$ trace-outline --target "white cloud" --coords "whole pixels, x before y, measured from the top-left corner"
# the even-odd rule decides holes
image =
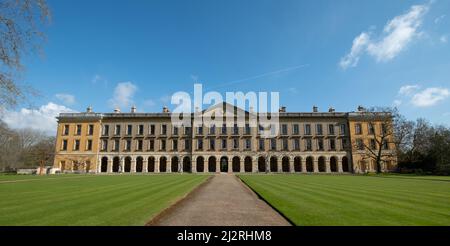
[[[367,46],[370,41],[370,39],[369,34],[368,34],[364,32],[354,39],[350,53],[345,56],[345,57],[341,58],[340,65],[343,69],[345,69],[349,67],[354,67],[358,64],[361,53],[363,53]]]
[[[61,101],[68,105],[73,105],[75,102],[75,96],[74,96],[70,94],[58,93],[60,94],[56,94],[55,97]]]
[[[401,95],[410,95],[414,92],[418,90],[421,87],[418,85],[404,85],[406,86],[402,86],[399,90],[398,94]]]
[[[415,106],[420,107],[427,107],[432,106],[444,100],[448,97],[450,96],[450,92],[447,88],[443,88],[433,87],[431,88],[427,88],[413,95],[411,99],[411,103]]]
[[[421,33],[419,29],[422,23],[423,18],[429,8],[428,4],[422,5],[414,5],[404,14],[395,17],[386,24],[380,37],[374,39],[370,37],[371,34],[367,32],[362,33],[354,39],[352,47],[349,53],[341,59],[339,64],[343,69],[356,66],[360,58],[365,52],[376,59],[377,62],[384,62],[393,59],[411,43],[415,38],[420,37]]]
[[[137,90],[137,86],[130,82],[121,82],[123,83],[118,83],[116,87],[115,88],[113,98],[109,100],[110,105],[115,108],[117,107],[120,108],[126,108],[132,105],[133,103],[133,99],[132,99],[134,95]]]
[[[441,43],[447,43],[448,42],[448,38],[447,35],[442,35],[439,40],[440,40]]]
[[[47,103],[49,104],[43,105],[38,109],[31,109],[23,108],[18,111],[10,111],[6,110],[2,116],[2,120],[10,127],[14,129],[32,128],[33,129],[42,131],[49,135],[53,135],[56,133],[57,123],[56,116],[63,112],[77,112],[73,110],[62,105],[59,105],[52,102]]]

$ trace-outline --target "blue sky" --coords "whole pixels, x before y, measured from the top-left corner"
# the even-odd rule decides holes
[[[54,119],[47,115],[66,110],[84,111],[89,104],[98,112],[110,112],[116,104],[126,112],[133,103],[142,112],[160,111],[163,105],[171,107],[169,97],[176,91],[193,91],[193,82],[202,82],[205,91],[216,90],[222,93],[229,91],[280,91],[280,104],[287,106],[287,111],[311,111],[312,104],[325,111],[331,105],[338,111],[353,111],[358,105],[371,106],[397,106],[404,115],[411,119],[423,117],[434,123],[449,124],[450,115],[450,2],[445,0],[427,1],[274,1],[254,0],[226,1],[222,0],[204,1],[66,1],[48,0],[52,13],[52,23],[45,28],[48,40],[44,45],[44,57],[26,55],[24,81],[39,89],[44,96],[32,100],[36,109],[17,108],[5,121],[22,120],[17,127],[36,122],[36,115]],[[52,130],[52,126],[38,126]]]

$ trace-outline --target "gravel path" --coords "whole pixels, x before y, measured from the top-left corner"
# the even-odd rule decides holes
[[[176,226],[274,226],[278,225],[283,226],[288,226],[291,224],[286,220],[262,200],[233,174],[217,174],[179,203],[151,221],[149,225]]]

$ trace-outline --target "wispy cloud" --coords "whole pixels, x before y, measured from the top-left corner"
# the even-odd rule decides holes
[[[404,100],[409,102],[409,105],[416,107],[428,107],[436,105],[449,97],[450,93],[449,89],[441,87],[432,87],[421,89],[419,85],[405,85],[400,88],[398,94],[398,98],[392,103],[396,106],[400,106]]]
[[[150,108],[155,106],[156,105],[155,101],[151,99],[146,99],[148,100],[144,100],[143,104],[145,108],[146,107]]]
[[[400,88],[398,94],[401,95],[410,95],[419,89],[421,87],[418,85],[405,85],[401,87]]]
[[[444,14],[440,16],[435,18],[434,21],[435,24],[437,24],[441,22],[446,16],[445,14]]]
[[[440,40],[441,43],[447,43],[448,41],[448,36],[446,35],[442,35],[439,40]]]
[[[76,100],[75,101],[75,96],[70,94],[59,93],[55,95],[56,98],[61,101],[67,105],[72,105],[74,104]]]
[[[349,67],[354,67],[358,64],[361,54],[364,53],[367,46],[370,41],[370,38],[368,33],[363,32],[357,37],[353,40],[352,48],[348,54],[342,58],[341,57],[340,63],[339,63],[342,68],[345,69]]]
[[[104,84],[102,85],[107,86],[108,83],[107,79],[100,75],[99,74],[96,74],[92,77],[91,82],[94,84]]]
[[[160,97],[160,100],[161,102],[166,104],[170,102],[171,98],[171,96],[167,95],[163,95],[165,96]]]
[[[130,82],[121,82],[123,83],[118,83],[114,91],[113,98],[110,99],[109,102],[110,105],[115,108],[125,108],[130,106],[134,103],[133,98],[133,97],[137,90],[137,86]]]
[[[414,106],[421,107],[427,107],[435,105],[450,96],[450,91],[446,88],[437,88],[435,87],[431,88],[427,88],[412,96],[411,102]]]
[[[395,17],[385,25],[382,33],[377,37],[371,37],[373,36],[371,32],[363,32],[354,39],[351,50],[348,54],[341,58],[339,64],[342,69],[346,69],[350,67],[356,67],[361,56],[365,53],[375,58],[376,62],[385,62],[391,60],[404,50],[416,38],[421,36],[420,28],[423,18],[429,9],[429,4],[425,4],[423,5],[414,5],[405,13]]]
[[[10,111],[6,110],[2,116],[2,120],[11,128],[16,129],[30,128],[41,131],[49,135],[53,135],[56,133],[57,125],[57,121],[55,117],[59,115],[59,113],[66,112],[76,112],[76,111],[65,106],[61,105],[51,102],[47,104],[42,106],[37,109],[33,109],[23,108],[18,111]]]
[[[288,91],[293,94],[298,94],[298,89],[294,87],[290,87],[289,89],[288,87]]]
[[[261,74],[245,78],[232,81],[220,84],[220,85],[212,87],[212,88],[216,88],[234,85],[241,84],[245,83],[243,82],[251,81],[257,79],[275,75],[280,74],[291,71],[297,70],[309,66],[309,64],[304,64],[296,66],[290,67],[289,67]]]
[[[402,103],[402,101],[398,99],[397,99],[395,100],[394,100],[392,105],[395,107],[397,107],[401,105]]]

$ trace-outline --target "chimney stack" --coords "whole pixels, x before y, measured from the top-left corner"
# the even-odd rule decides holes
[[[285,113],[286,111],[286,107],[285,106],[281,106],[279,109],[279,112],[281,112]]]
[[[335,109],[333,107],[329,107],[329,112],[331,113],[335,112]]]
[[[136,107],[134,104],[131,108],[131,113],[136,113]]]
[[[313,106],[313,112],[318,112],[318,107],[317,106]]]
[[[86,110],[87,113],[92,113],[92,106],[88,106]]]
[[[364,112],[365,110],[365,108],[363,106],[359,105],[357,109],[358,112]]]
[[[170,112],[167,106],[164,106],[163,109],[163,113],[169,113]]]
[[[114,113],[120,113],[121,112],[119,108],[115,108],[114,111]]]

